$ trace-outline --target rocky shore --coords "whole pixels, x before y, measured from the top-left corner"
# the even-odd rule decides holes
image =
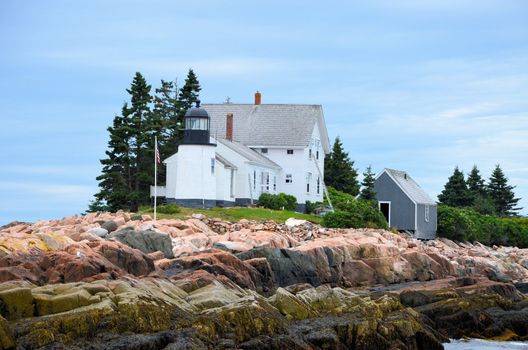
[[[0,349],[369,349],[443,349],[442,343],[451,338],[471,337],[504,340],[528,340],[528,250],[508,247],[488,247],[478,244],[457,243],[444,239],[422,242],[403,235],[381,230],[325,229],[309,222],[290,219],[285,224],[251,222],[246,220],[234,223],[197,215],[184,220],[159,220],[155,223],[148,217],[119,212],[115,214],[103,213],[32,223],[13,223],[0,227]]]

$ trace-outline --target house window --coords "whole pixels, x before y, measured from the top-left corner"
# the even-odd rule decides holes
[[[292,149],[288,149],[287,152],[287,154],[291,155],[294,154],[294,150]]]
[[[319,157],[319,150],[317,150],[316,153],[316,158],[318,161]]]
[[[424,210],[425,210],[424,214],[425,222],[429,222],[430,218],[430,209],[429,205],[425,205]]]
[[[285,182],[288,183],[292,183],[292,174],[286,174],[286,178]]]
[[[268,153],[268,148],[261,148],[261,153]]]
[[[309,149],[309,159],[312,159],[312,149]]]
[[[253,174],[253,190],[257,189],[256,188],[256,171],[254,171]]]
[[[317,184],[316,191],[317,189],[317,194],[320,194],[320,176],[318,176],[317,180]]]
[[[309,193],[310,191],[310,184],[312,176],[312,173],[309,172],[307,175],[307,179],[306,192]]]
[[[211,174],[214,174],[215,168],[215,159],[213,158],[211,158]]]
[[[269,192],[269,180],[270,182],[269,176],[269,172],[261,172],[261,192]]]
[[[274,176],[273,187],[273,191],[276,192],[277,188],[277,180],[276,176]]]

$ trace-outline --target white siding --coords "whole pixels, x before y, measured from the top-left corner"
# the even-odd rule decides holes
[[[315,125],[312,135],[313,142],[305,148],[268,148],[268,153],[263,154],[282,167],[282,169],[277,180],[277,192],[283,192],[295,196],[300,204],[304,203],[308,200],[314,202],[323,200],[323,178],[320,179],[320,190],[318,195],[317,191],[317,179],[319,175],[317,168],[313,160],[308,157],[312,148],[312,156],[315,158],[319,150],[319,158],[317,161],[322,174],[324,173],[324,152],[320,138],[319,127]],[[310,188],[310,193],[307,192],[307,181],[308,173],[311,173]],[[286,183],[286,174],[292,174],[292,183]],[[293,154],[287,154],[287,149],[293,149]],[[317,146],[317,139],[319,141]]]
[[[178,154],[178,163],[185,166],[176,166],[176,189],[174,198],[181,199],[207,199],[212,200],[216,199],[216,180],[215,176],[218,167],[216,163],[215,156],[216,147],[212,146],[188,145],[180,145]],[[211,172],[211,159],[215,161],[215,168],[214,173]]]

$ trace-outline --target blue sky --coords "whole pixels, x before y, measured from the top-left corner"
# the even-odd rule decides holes
[[[375,171],[388,167],[406,170],[434,197],[438,194],[456,165],[468,172],[475,163],[487,178],[495,164],[500,163],[528,213],[528,4],[525,0],[473,1],[308,1],[303,2],[197,1],[25,1],[3,0],[0,7],[0,224],[14,220],[32,220],[58,217],[83,212],[97,187],[96,177],[100,172],[99,158],[103,158],[108,136],[106,130],[127,96],[125,91],[136,71],[140,71],[155,88],[162,79],[183,79],[191,66],[197,74],[202,86],[201,100],[205,102],[223,102],[228,95],[232,102],[251,103],[256,89],[262,92],[263,103],[306,103],[323,105],[330,137],[340,136],[346,149],[361,171],[371,163]]]

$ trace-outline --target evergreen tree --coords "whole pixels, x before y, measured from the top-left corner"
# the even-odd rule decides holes
[[[449,178],[442,193],[438,197],[440,203],[455,207],[465,207],[471,205],[469,194],[463,172],[460,171],[458,167],[455,167],[453,174]]]
[[[130,211],[137,211],[140,204],[149,203],[149,195],[150,185],[154,183],[153,178],[154,169],[153,168],[153,134],[152,130],[156,127],[156,122],[153,120],[149,106],[152,100],[150,93],[151,87],[140,73],[137,71],[130,87],[127,91],[131,97],[131,106],[128,110],[131,122],[130,137],[132,152],[133,156],[131,164],[132,171],[131,176]]]
[[[106,202],[107,209],[111,211],[115,211],[119,209],[128,209],[130,205],[131,177],[131,160],[130,137],[130,116],[129,109],[126,103],[123,106],[121,115],[116,115],[112,126],[107,129],[110,135],[110,139],[108,143],[108,150],[105,152],[107,157],[100,161],[103,167],[101,175],[96,178],[99,183],[100,190],[95,196],[95,202],[98,203]],[[95,206],[88,209],[95,210]]]
[[[374,190],[374,185],[375,177],[374,179],[374,174],[372,171],[371,166],[370,164],[367,168],[365,173],[363,173],[363,179],[362,184],[361,182],[362,188],[360,194],[360,198],[366,200],[372,201],[376,199],[376,193]]]
[[[487,188],[484,180],[481,176],[479,171],[476,165],[474,165],[471,171],[468,175],[466,182],[468,189],[470,204],[474,210],[475,209],[478,212],[485,215],[494,215],[494,205],[487,192]]]
[[[466,182],[471,201],[471,204],[474,204],[478,197],[486,197],[487,195],[485,182],[484,182],[476,165],[474,165],[471,171],[468,175]]]
[[[354,162],[349,159],[348,153],[345,152],[339,137],[336,137],[331,153],[325,157],[325,182],[327,186],[330,186],[338,190],[356,196],[359,192],[359,184],[357,178],[357,170],[353,168]]]
[[[178,99],[178,90],[175,82],[161,80],[161,86],[155,90],[153,114],[162,125],[161,130],[157,133],[161,159],[166,159],[177,151],[177,146],[183,138],[183,118],[179,116],[180,114],[181,105]],[[159,174],[160,178],[164,179],[163,174]]]
[[[90,201],[88,208],[86,212],[87,213],[104,212],[109,211],[109,208],[104,201],[98,198],[93,199],[95,200]]]
[[[183,118],[187,110],[193,106],[199,99],[199,93],[201,90],[200,84],[197,77],[192,69],[189,69],[187,77],[184,84],[179,93],[178,100],[180,104],[180,108],[179,117]]]
[[[515,186],[508,185],[508,180],[499,165],[497,165],[491,175],[489,180],[488,189],[489,195],[494,205],[496,214],[502,217],[515,215],[515,212],[523,209],[515,207],[521,198],[515,198],[513,190]]]

